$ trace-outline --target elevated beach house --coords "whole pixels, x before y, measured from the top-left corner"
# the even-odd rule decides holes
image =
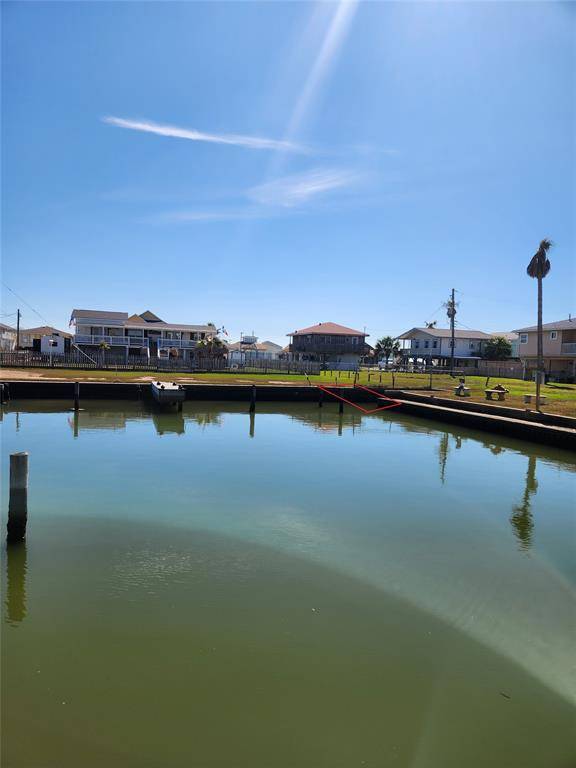
[[[543,347],[544,365],[548,378],[567,381],[576,380],[576,320],[570,317],[566,320],[543,324]],[[537,366],[537,326],[531,326],[515,330],[519,337],[519,356],[524,368],[525,378],[531,378]]]
[[[370,349],[366,342],[367,333],[330,322],[325,322],[287,334],[291,339],[288,351],[294,361],[315,361],[343,369],[356,367],[361,359]]]
[[[74,309],[71,318],[71,323],[74,327],[73,344],[88,354],[96,352],[104,348],[123,356],[127,359],[131,356],[144,356],[151,358],[175,357],[189,360],[200,341],[217,337],[217,329],[213,324],[197,325],[166,322],[150,311],[130,315],[126,312]]]
[[[6,324],[0,323],[0,351],[10,352],[14,350],[16,345],[16,330]]]
[[[452,347],[451,330],[433,327],[416,327],[397,337],[400,341],[409,343],[401,350],[404,360],[442,367],[449,367],[452,354]],[[482,359],[484,345],[492,338],[492,334],[474,330],[459,330],[454,331],[454,354],[455,364],[458,368],[477,367]]]

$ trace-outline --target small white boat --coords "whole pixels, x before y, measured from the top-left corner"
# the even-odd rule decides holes
[[[184,387],[172,382],[166,382],[156,381],[151,383],[152,394],[155,400],[159,403],[165,405],[169,405],[181,403],[185,400],[186,393]]]

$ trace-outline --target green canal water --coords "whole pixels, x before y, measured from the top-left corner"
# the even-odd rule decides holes
[[[9,452],[30,451],[29,523],[27,545],[2,549],[2,767],[7,768],[189,768],[573,768],[576,764],[574,690],[576,461],[572,453],[387,412],[366,417],[349,410],[340,418],[336,406],[260,405],[252,420],[244,404],[186,403],[183,413],[154,413],[139,403],[91,402],[76,417],[63,401],[13,401],[3,410],[2,471],[6,478]],[[3,484],[3,526],[6,518],[7,488]]]

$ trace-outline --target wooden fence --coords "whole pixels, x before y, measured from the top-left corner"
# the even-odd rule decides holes
[[[32,351],[0,352],[0,367],[9,368],[40,368],[94,370],[169,372],[211,372],[234,373],[241,371],[248,373],[318,374],[322,367],[320,363],[269,359],[253,359],[245,363],[231,363],[224,357],[197,356],[190,360],[182,360],[177,358],[153,359],[134,357],[126,359],[124,355],[120,356],[107,352],[88,357],[80,353],[75,353],[53,356]]]

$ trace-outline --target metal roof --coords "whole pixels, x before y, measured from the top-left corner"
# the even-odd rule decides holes
[[[451,338],[451,329],[441,329],[433,327],[424,327],[426,328],[416,327],[397,337],[399,339],[411,339],[415,333],[423,333],[438,338]],[[473,330],[467,330],[455,329],[454,333],[455,339],[473,339],[488,340],[492,338],[492,335],[481,331]]]
[[[569,319],[543,324],[542,328],[546,331],[551,330],[576,330],[576,319],[570,319]],[[517,333],[537,332],[538,328],[538,325],[522,328],[514,330]]]
[[[292,333],[287,334],[288,336],[317,334],[321,335],[325,334],[330,335],[352,335],[365,337],[369,335],[363,331],[361,331],[350,328],[331,322],[324,322],[313,326],[295,331]]]
[[[114,320],[126,320],[128,317],[128,313],[124,312],[116,312],[99,310],[95,310],[73,309],[72,314],[73,318],[85,317],[86,318],[98,318]]]

